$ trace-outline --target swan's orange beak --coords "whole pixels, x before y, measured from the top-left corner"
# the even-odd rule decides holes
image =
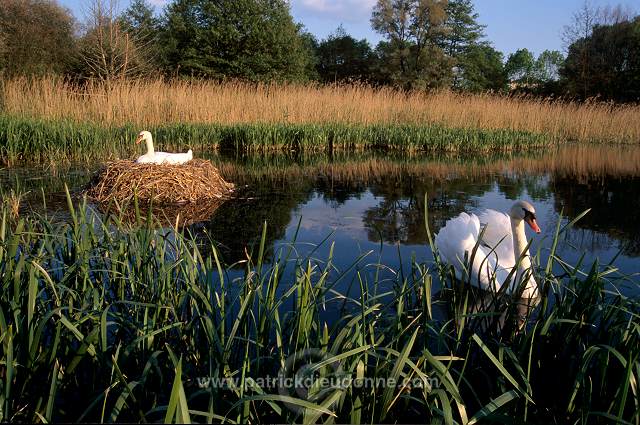
[[[527,217],[525,220],[532,230],[539,234],[541,233],[541,230],[537,224],[536,219],[534,218]]]
[[[136,139],[135,143],[138,144],[142,141],[142,136],[138,136]]]

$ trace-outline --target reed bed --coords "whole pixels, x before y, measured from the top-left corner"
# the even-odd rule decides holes
[[[208,155],[216,149],[258,153],[279,151],[314,152],[331,152],[349,150],[378,149],[414,152],[421,151],[477,152],[523,150],[550,146],[553,142],[544,135],[521,131],[447,128],[435,125],[422,126],[405,124],[400,125],[376,124],[362,126],[340,123],[308,124],[258,123],[221,124],[217,123],[195,124],[169,124],[158,127],[144,127],[152,132],[160,150],[185,150],[191,147],[196,155]],[[132,138],[142,129],[130,124],[113,127],[106,127],[88,122],[56,121],[0,115],[0,162],[10,165],[31,162],[55,165],[62,162],[91,162],[134,157],[138,152]]]
[[[611,267],[592,266],[584,273],[550,253],[548,264],[536,264],[543,298],[523,328],[494,325],[516,305],[505,297],[488,312],[475,313],[468,310],[481,299],[452,283],[444,265],[411,263],[410,270],[396,270],[391,282],[382,281],[379,272],[383,267],[365,253],[353,266],[340,270],[333,263],[333,248],[327,259],[296,255],[295,242],[277,248],[272,261],[266,261],[265,225],[261,242],[247,250],[241,273],[233,274],[218,253],[215,243],[147,225],[127,227],[116,214],[102,221],[68,198],[70,222],[54,224],[45,216],[12,219],[4,206],[0,211],[0,420],[13,422],[92,421],[256,423],[268,422],[391,423],[416,421],[469,424],[481,422],[590,423],[606,422],[635,423],[639,420],[640,303],[615,290],[620,278]],[[278,375],[279,371],[342,378],[339,385],[327,388],[309,387],[307,392],[281,391],[265,384],[264,377]],[[438,318],[433,311],[439,299],[433,292],[437,276],[446,295],[451,316]],[[353,294],[340,292],[340,284],[351,271],[360,290]],[[566,268],[562,276],[553,276],[554,262]],[[328,322],[326,313],[333,309],[336,319]],[[556,239],[567,229],[557,228]]]
[[[556,140],[638,143],[640,139],[640,105],[616,105],[594,101],[585,103],[558,101],[550,99],[513,98],[494,95],[470,95],[447,92],[402,92],[389,88],[375,88],[364,85],[337,85],[331,86],[198,81],[121,81],[108,87],[99,83],[91,83],[80,88],[59,78],[49,77],[40,79],[16,79],[3,82],[0,91],[5,114],[51,120],[69,120],[111,126],[120,126],[126,123],[144,127],[178,123],[244,124],[249,123],[292,124],[345,124],[362,126],[379,125],[407,125],[412,126],[437,125],[449,128],[495,130],[500,129],[544,134]]]

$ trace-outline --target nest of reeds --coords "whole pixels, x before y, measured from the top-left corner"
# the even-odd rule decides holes
[[[139,201],[157,204],[180,204],[223,199],[227,197],[232,193],[234,185],[225,181],[216,168],[208,160],[194,159],[185,164],[177,165],[171,165],[141,164],[126,160],[121,160],[109,163],[95,176],[87,192],[89,197],[101,203],[116,203],[121,204],[129,202],[136,196]]]

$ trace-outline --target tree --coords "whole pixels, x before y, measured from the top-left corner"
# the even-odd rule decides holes
[[[385,66],[383,72],[393,84],[406,88],[435,88],[448,86],[451,79],[452,62],[445,54],[438,43],[445,31],[444,22],[446,18],[445,9],[447,5],[447,0],[379,0],[374,8],[371,21],[373,28],[386,38],[386,42],[379,45],[377,49]]]
[[[513,83],[517,83],[521,85],[529,85],[535,81],[534,71],[535,65],[534,55],[526,48],[517,50],[514,54],[510,54],[505,65],[505,70],[508,80]]]
[[[251,80],[303,80],[307,78],[308,63],[311,59],[307,44],[301,35],[302,28],[294,23],[290,13],[288,3],[284,0],[175,0],[167,6],[164,18],[163,43],[166,47],[167,64],[170,71],[185,75],[195,75],[220,78],[225,77],[243,78]]]
[[[455,80],[459,81],[458,87],[466,91],[476,92],[491,91],[500,92],[506,90],[508,82],[503,63],[503,54],[487,44],[475,44],[466,49],[464,56],[460,60],[460,65],[456,68],[459,75]]]
[[[158,62],[161,58],[160,48],[158,34],[160,27],[160,20],[154,16],[154,12],[152,6],[145,0],[133,0],[130,5],[118,19],[119,24],[123,31],[127,33],[134,42],[137,47],[140,73],[145,74],[150,72],[159,68]]]
[[[472,80],[477,81],[476,76],[485,81],[485,78],[478,75],[474,76],[468,76],[466,82],[463,81],[465,73],[478,71],[487,65],[485,54],[491,51],[479,46],[483,33],[484,26],[477,22],[479,15],[475,12],[472,0],[449,0],[445,10],[446,18],[444,23],[445,29],[438,42],[443,51],[451,58],[454,68],[452,86],[458,89],[469,88],[468,83]],[[476,59],[479,63],[473,63]],[[499,85],[500,81],[495,83]]]
[[[483,29],[486,27],[477,22],[479,15],[475,12],[473,4],[471,0],[449,0],[445,9],[446,17],[444,23],[445,31],[439,41],[439,44],[445,53],[452,58],[458,58],[467,53],[467,50],[477,45],[483,36]]]
[[[317,69],[319,61],[317,55],[319,43],[315,36],[311,33],[307,31],[301,25],[298,30],[302,45],[302,53],[306,58],[305,62],[306,62],[305,68],[303,72],[305,79],[316,81],[320,78]]]
[[[564,62],[564,58],[561,52],[554,50],[553,51],[545,50],[538,57],[534,65],[533,76],[536,81],[542,83],[546,83],[559,80],[559,71]]]
[[[336,31],[318,45],[317,50],[317,56],[318,60],[317,69],[321,81],[328,82],[350,80],[360,80],[369,79],[374,56],[371,48],[366,40],[357,40],[347,34],[341,25]]]
[[[569,94],[575,96],[579,96],[584,98],[598,96],[604,99],[626,102],[640,100],[640,15],[631,21],[625,21],[611,25],[599,25],[595,26],[590,36],[578,40],[570,46],[566,61],[560,72],[566,82],[566,87]],[[585,63],[583,59],[586,55],[590,60]]]
[[[75,22],[69,11],[49,0],[1,0],[0,5],[0,71],[8,76],[25,75],[40,75],[48,73],[60,73],[65,72],[76,52],[76,46],[74,36]]]
[[[88,7],[87,20],[87,29],[80,41],[80,53],[81,63],[77,72],[81,77],[97,79],[107,83],[107,89],[113,80],[143,75],[149,71],[149,59],[148,46],[144,40],[140,39],[137,33],[125,30],[125,23],[117,15],[117,0],[91,0]]]
[[[585,0],[578,10],[574,12],[570,23],[564,27],[562,37],[567,54],[571,53],[574,70],[579,70],[579,76],[573,83],[581,85],[581,95],[584,99],[593,91],[589,86],[589,79],[588,70],[591,66],[591,59],[589,50],[586,44],[579,41],[585,40],[591,37],[596,26],[608,25],[612,25],[631,20],[634,15],[632,9],[618,5],[614,7],[607,6],[603,8],[594,6],[591,0]],[[570,89],[575,93],[577,93],[574,86]]]

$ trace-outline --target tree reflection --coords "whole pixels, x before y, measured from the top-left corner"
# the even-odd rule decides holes
[[[259,246],[262,234],[263,224],[267,222],[267,230],[265,244],[265,259],[270,259],[273,254],[274,241],[285,238],[286,229],[291,220],[292,211],[301,204],[309,200],[313,192],[313,182],[305,180],[294,182],[285,190],[274,189],[266,182],[255,182],[251,191],[246,191],[237,198],[226,202],[219,208],[207,223],[194,228],[195,233],[206,233],[214,242],[228,265],[246,259],[245,249],[250,253]]]
[[[577,228],[603,233],[615,240],[619,241],[624,254],[631,256],[640,256],[640,222],[637,215],[640,210],[640,177],[632,177],[623,179],[608,176],[595,178],[585,178],[579,179],[554,176],[549,183],[555,195],[555,210],[571,218],[578,215],[588,208],[592,208],[590,212],[575,224]],[[568,237],[581,237],[574,230]]]
[[[428,179],[412,177],[408,177],[398,182],[390,182],[384,181],[371,186],[371,192],[382,199],[380,204],[366,211],[363,220],[368,231],[368,237],[370,241],[378,242],[381,238],[386,243],[419,244],[427,243],[428,239],[424,222],[424,214],[425,210],[424,199],[425,192],[429,194],[429,224],[432,231],[436,231],[442,227],[447,220],[465,210],[472,202],[471,197],[479,196],[490,190],[493,184],[493,178],[487,178],[471,180],[463,178],[457,178],[445,180],[432,178]]]

